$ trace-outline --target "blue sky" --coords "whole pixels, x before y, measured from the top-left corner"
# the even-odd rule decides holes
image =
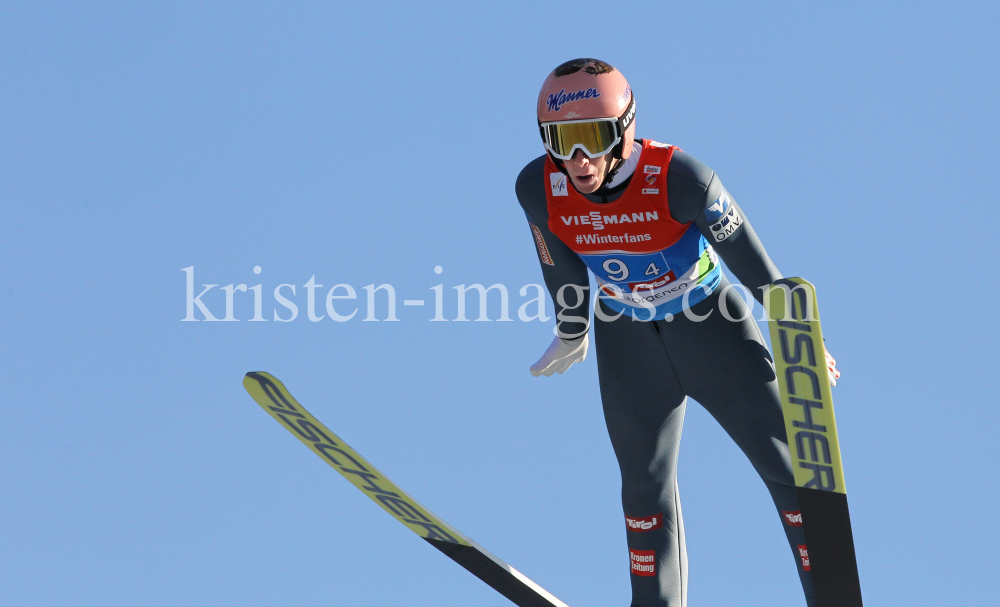
[[[552,339],[549,322],[431,322],[434,285],[443,285],[445,318],[456,318],[455,284],[507,285],[515,320],[521,286],[542,280],[528,229],[512,189],[518,170],[542,151],[534,120],[535,96],[547,72],[566,59],[593,55],[618,66],[636,91],[638,135],[678,145],[713,168],[745,211],[783,274],[808,278],[817,286],[827,342],[845,375],[834,393],[864,597],[872,605],[974,604],[995,595],[983,582],[997,568],[995,410],[998,248],[993,233],[989,180],[997,166],[1000,12],[995,3],[675,3],[260,3],[5,3],[0,10],[0,376],[5,388],[0,440],[0,602],[6,605],[300,605],[311,604],[506,605],[507,601],[397,524],[259,410],[240,385],[245,371],[271,371],[316,416],[427,507],[573,607],[626,604],[630,595],[617,466],[604,428],[593,356],[561,377],[533,378],[527,371]],[[802,605],[793,565],[766,491],[741,453],[700,406],[691,402],[681,449],[680,478],[691,563],[690,601],[698,605]],[[352,285],[362,308],[350,322],[309,321],[304,286],[314,275],[316,285]],[[262,285],[264,322],[253,322],[253,293],[234,292],[234,322],[184,322],[187,267],[215,315],[225,315],[224,285]],[[399,322],[364,322],[364,286],[388,283],[396,289]],[[298,318],[274,322],[272,290],[280,284],[295,284]],[[402,299],[426,299],[425,307],[403,307]]]

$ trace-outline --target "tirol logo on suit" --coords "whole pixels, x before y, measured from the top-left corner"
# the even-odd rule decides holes
[[[632,517],[625,515],[628,530],[634,532],[646,532],[662,528],[663,524],[663,515],[661,513],[650,516],[644,517]]]
[[[784,519],[789,526],[797,527],[801,527],[803,524],[802,516],[800,511],[781,511]]]

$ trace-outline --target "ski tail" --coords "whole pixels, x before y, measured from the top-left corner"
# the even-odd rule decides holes
[[[567,607],[564,603],[436,516],[392,482],[299,404],[279,380],[266,372],[251,372],[246,374],[243,385],[255,402],[311,450],[393,517],[457,563],[520,607]]]
[[[862,607],[860,583],[846,494],[846,490],[815,290],[812,284],[800,278],[777,280],[766,294],[765,301],[775,365],[803,525],[817,607]]]

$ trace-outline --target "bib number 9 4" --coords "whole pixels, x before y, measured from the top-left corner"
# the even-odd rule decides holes
[[[629,277],[630,273],[628,266],[624,261],[618,259],[610,258],[603,261],[602,267],[607,274],[608,279],[617,282],[625,281]],[[655,261],[648,264],[643,274],[645,277],[657,277],[663,273]]]

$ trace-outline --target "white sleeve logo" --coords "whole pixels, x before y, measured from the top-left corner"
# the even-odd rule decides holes
[[[712,223],[716,221],[726,213],[730,205],[730,200],[724,189],[718,199],[711,205],[707,207],[705,215],[708,222]]]
[[[743,220],[735,206],[730,206],[729,210],[718,222],[711,225],[710,227],[714,237],[715,242],[722,242],[734,233],[742,224]]]

